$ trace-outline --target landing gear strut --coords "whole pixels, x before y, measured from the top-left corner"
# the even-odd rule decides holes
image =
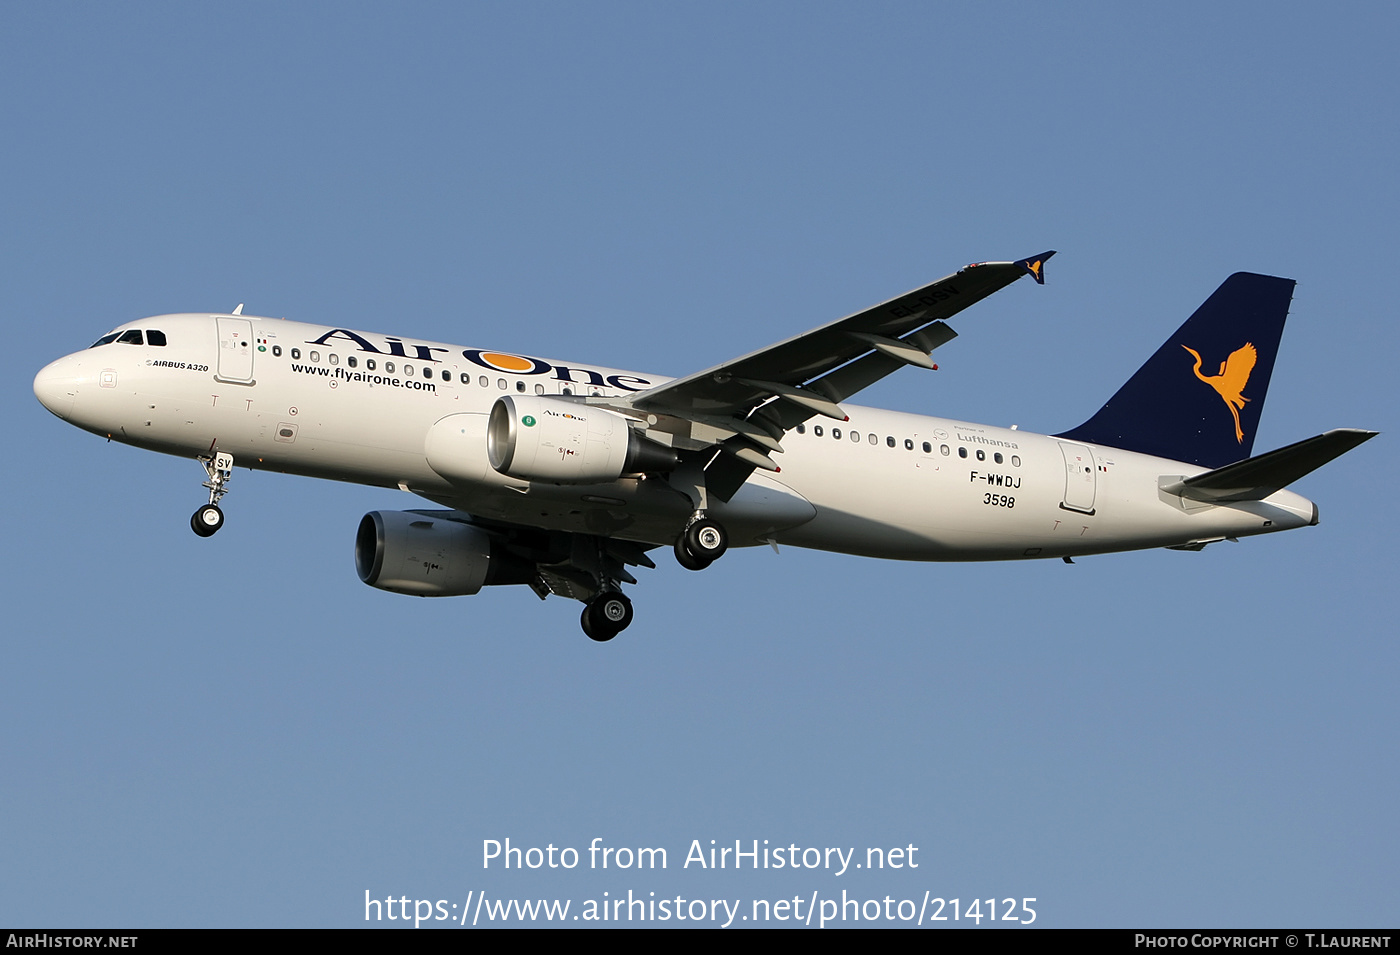
[[[208,480],[201,485],[209,490],[209,502],[197,510],[191,518],[191,528],[198,536],[208,537],[214,534],[224,525],[224,515],[217,503],[228,493],[227,484],[231,480],[233,465],[233,455],[223,452],[211,455],[201,455],[198,459],[208,475]]]
[[[714,520],[701,516],[696,516],[677,539],[674,546],[677,561],[684,567],[691,570],[703,570],[726,552],[728,545],[728,536],[723,526]]]
[[[596,596],[586,604],[581,616],[582,627],[587,636],[596,641],[603,642],[610,640],[629,625],[633,618],[633,609],[630,599],[620,591],[605,591]]]

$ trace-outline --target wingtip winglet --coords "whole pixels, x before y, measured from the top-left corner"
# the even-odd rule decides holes
[[[1037,284],[1044,285],[1044,264],[1051,257],[1056,254],[1055,250],[1050,250],[1039,255],[1020,260],[1014,263],[1021,268],[1035,280]]]

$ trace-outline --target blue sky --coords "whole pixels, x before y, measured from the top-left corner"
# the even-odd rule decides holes
[[[0,668],[0,923],[57,926],[363,926],[363,893],[461,901],[467,894],[584,899],[628,891],[675,897],[1035,898],[1041,926],[1389,926],[1400,916],[1395,618],[1395,351],[1397,15],[1389,5],[1064,5],[604,4],[8,5],[1,14],[0,268],[13,371],[2,391],[12,428],[4,481],[6,665]],[[216,539],[189,534],[203,474],[195,464],[106,443],[57,421],[32,398],[32,373],[122,321],[163,312],[231,309],[669,374],[686,373],[846,314],[979,260],[1013,258],[1057,248],[1044,289],[1023,282],[960,317],[937,376],[902,372],[865,394],[866,403],[1049,432],[1083,421],[1231,271],[1252,270],[1299,280],[1256,451],[1345,425],[1386,433],[1296,485],[1321,506],[1320,527],[1206,549],[1000,565],[906,565],[789,549],[735,551],[701,575],[664,560],[635,587],[636,623],[606,647],[581,637],[575,604],[507,587],[453,600],[415,600],[365,588],[354,576],[350,543],[365,510],[411,506],[402,493],[239,471]],[[855,873],[682,870],[692,839],[824,847],[919,846],[919,869]],[[482,839],[528,846],[664,846],[667,872],[482,870]]]

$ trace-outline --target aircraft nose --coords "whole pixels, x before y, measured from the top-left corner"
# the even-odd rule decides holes
[[[77,391],[78,380],[77,369],[70,355],[49,364],[39,371],[34,380],[33,386],[36,397],[44,407],[57,416],[65,419],[69,417]]]

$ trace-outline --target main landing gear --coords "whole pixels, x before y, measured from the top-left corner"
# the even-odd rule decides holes
[[[219,452],[212,455],[201,455],[198,459],[208,475],[208,480],[201,485],[210,490],[209,503],[199,508],[191,517],[191,528],[199,537],[210,537],[223,526],[225,516],[217,504],[228,491],[226,485],[231,480],[233,465],[233,455],[223,452]]]
[[[728,536],[723,526],[714,520],[702,516],[703,512],[697,514],[675,541],[674,550],[678,563],[690,570],[703,570],[725,553],[728,546]]]
[[[572,597],[585,603],[580,619],[582,629],[589,638],[600,643],[610,641],[632,623],[634,614],[632,602],[622,591],[623,584],[637,584],[637,579],[627,570],[627,565],[654,567],[654,563],[645,554],[645,547],[622,540],[577,534],[570,536],[570,551],[566,559],[537,565],[536,592],[542,599],[551,592]]]
[[[627,627],[633,620],[633,609],[630,599],[620,591],[605,591],[596,596],[586,604],[581,616],[581,624],[586,635],[595,641],[604,642],[610,640]]]

